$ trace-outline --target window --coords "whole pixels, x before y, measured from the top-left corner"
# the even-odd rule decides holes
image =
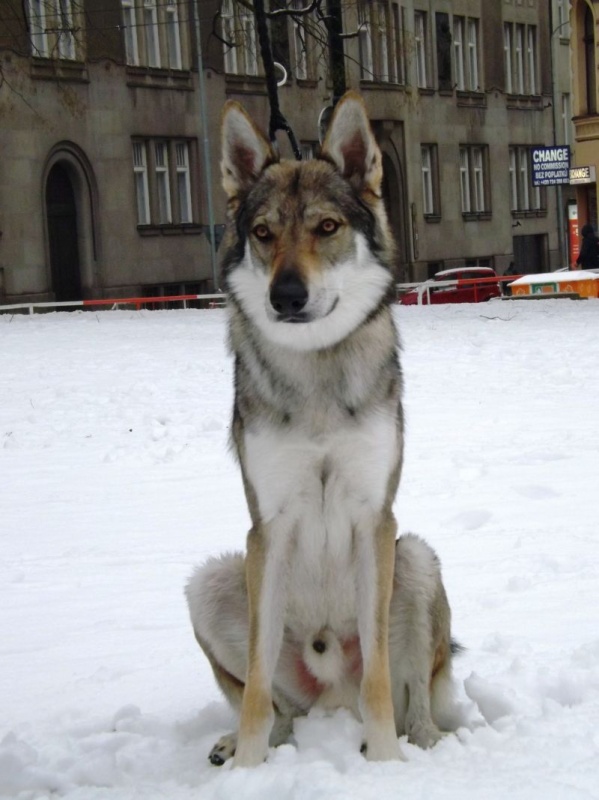
[[[158,30],[158,16],[156,4],[156,0],[144,0],[143,13],[143,22],[145,37],[146,59],[147,66],[152,67],[160,67],[160,54]]]
[[[454,16],[453,21],[453,42],[454,58],[456,81],[456,88],[463,91],[466,87],[465,78],[464,49],[464,18],[460,17]]]
[[[292,20],[293,28],[294,57],[295,59],[295,75],[298,80],[306,80],[308,76],[307,37],[299,17]],[[293,9],[300,9],[304,7],[304,0],[293,0]]]
[[[505,89],[506,93],[513,94],[512,54],[512,27],[510,23],[504,23],[504,57],[505,79]]]
[[[394,83],[403,84],[405,72],[403,58],[401,11],[398,3],[391,3],[391,37],[390,60],[390,81]]]
[[[478,19],[468,19],[467,23],[468,41],[468,56],[467,60],[468,70],[468,89],[472,91],[478,91],[480,87],[478,56]]]
[[[504,23],[504,49],[505,89],[508,94],[529,95],[534,95],[538,94],[537,65],[537,26],[529,26],[522,24]]]
[[[191,155],[191,142],[177,139],[169,140],[147,139],[132,141],[133,167],[136,193],[138,225],[156,225],[167,226],[189,224],[193,222]]]
[[[31,45],[32,55],[43,58],[55,58],[63,60],[77,60],[77,44],[75,35],[77,23],[72,0],[28,0],[27,8],[31,37]]]
[[[31,35],[32,51],[34,56],[45,57],[49,57],[48,41],[46,31],[46,23],[45,14],[46,4],[44,0],[29,0],[29,15]]]
[[[177,187],[179,210],[179,218],[181,223],[192,223],[191,183],[189,163],[189,142],[177,142],[175,146],[176,148],[176,167]]]
[[[122,26],[124,39],[126,63],[132,66],[143,66],[153,68],[165,68],[175,70],[183,70],[184,52],[184,41],[181,35],[181,29],[179,16],[180,4],[177,0],[121,0]]]
[[[361,4],[358,8],[358,35],[361,77],[362,80],[370,81],[374,80],[374,68],[372,38],[370,19],[370,5]]]
[[[73,15],[71,0],[58,0],[57,5],[57,16],[59,25],[59,29],[57,33],[57,47],[59,59],[75,60],[75,39]]]
[[[512,212],[520,212],[544,210],[546,206],[546,192],[544,187],[537,187],[532,185],[532,173],[530,161],[530,146],[510,146],[509,151],[510,191],[511,208]]]
[[[235,26],[235,17],[233,7],[233,0],[223,0],[221,11],[222,37],[224,40],[224,62],[225,72],[231,74],[238,74],[238,65],[237,54],[238,50]]]
[[[315,156],[316,145],[311,142],[302,142],[300,145],[302,160],[305,161],[314,160]]]
[[[150,219],[148,180],[145,144],[140,142],[133,142],[133,162],[137,204],[137,217],[139,225],[147,225],[150,221]]]
[[[125,47],[126,63],[132,65],[139,65],[139,57],[137,40],[136,23],[134,0],[122,0],[122,8],[123,26]]]
[[[528,94],[533,95],[537,94],[536,79],[536,28],[530,25],[527,29],[527,64],[528,86]]]
[[[515,71],[514,75],[515,81],[515,90],[517,94],[524,95],[524,25],[518,23],[515,27],[515,58],[514,65]]]
[[[416,82],[418,87],[423,88],[427,88],[427,66],[426,13],[421,11],[414,11],[414,37],[416,68]]]
[[[421,161],[423,204],[423,214],[426,216],[440,216],[438,169],[437,146],[433,144],[423,144],[421,147]]]
[[[453,45],[456,89],[460,90],[477,91],[479,87],[478,60],[478,19],[453,16]]]
[[[558,21],[557,32],[561,38],[570,38],[569,12],[570,0],[557,0]]]
[[[179,70],[182,68],[181,45],[181,40],[179,27],[178,4],[175,0],[167,0],[165,7],[165,15],[166,37],[168,68]]]
[[[382,82],[389,82],[390,76],[389,70],[388,25],[387,13],[388,11],[386,4],[380,2],[376,4],[376,29],[377,79]]]
[[[170,188],[168,164],[168,154],[166,142],[157,142],[155,145],[155,161],[156,183],[158,205],[158,220],[159,224],[168,224],[172,222],[170,195]]]
[[[436,12],[435,17],[436,41],[437,67],[437,83],[439,91],[453,91],[452,68],[452,36],[449,23],[449,15],[444,12]]]
[[[400,9],[395,2],[390,9],[386,2],[380,2],[370,3],[362,1],[358,6],[358,36],[361,77],[361,81],[375,81],[385,83],[397,83],[404,77],[400,60]]]
[[[258,74],[257,48],[257,43],[255,17],[253,11],[244,7],[240,7],[239,19],[242,36],[242,42],[245,72],[246,75],[255,76]]]
[[[490,204],[489,199],[490,195],[488,169],[488,149],[486,145],[461,145],[459,151],[461,204],[463,214],[481,214],[490,212]]]

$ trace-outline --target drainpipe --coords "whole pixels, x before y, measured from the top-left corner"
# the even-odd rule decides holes
[[[557,62],[556,51],[559,46],[556,35],[568,22],[567,21],[554,28],[554,14],[553,3],[550,3],[549,11],[550,15],[550,40],[551,86],[552,90],[553,144],[558,146],[559,114],[559,102],[557,82]],[[556,189],[557,221],[558,227],[558,244],[561,263],[560,267],[567,266],[569,262],[565,232],[565,217],[563,205],[563,195],[562,184],[557,184]]]
[[[208,121],[205,78],[202,55],[200,19],[197,0],[193,0],[193,8],[197,49],[197,64],[199,88],[200,112],[200,120],[202,131],[204,171],[209,234],[210,251],[213,287],[214,292],[219,291],[218,282],[214,214],[212,196],[212,182],[210,144],[208,128]]]

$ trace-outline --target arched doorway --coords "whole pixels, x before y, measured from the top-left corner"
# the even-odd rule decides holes
[[[57,162],[49,171],[46,183],[46,208],[51,275],[53,292],[57,301],[79,300],[82,296],[82,290],[76,198],[68,168],[63,162]]]

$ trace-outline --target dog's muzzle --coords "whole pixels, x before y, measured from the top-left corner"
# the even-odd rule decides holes
[[[308,317],[302,312],[308,301],[308,291],[305,285],[294,271],[287,270],[280,273],[271,285],[269,299],[272,307],[278,316],[278,320],[292,323],[308,321]]]

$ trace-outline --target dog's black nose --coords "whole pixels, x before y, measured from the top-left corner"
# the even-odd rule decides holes
[[[274,310],[280,315],[284,317],[292,317],[302,311],[308,300],[308,293],[307,288],[295,272],[287,270],[280,273],[272,285],[270,291],[270,302]]]

